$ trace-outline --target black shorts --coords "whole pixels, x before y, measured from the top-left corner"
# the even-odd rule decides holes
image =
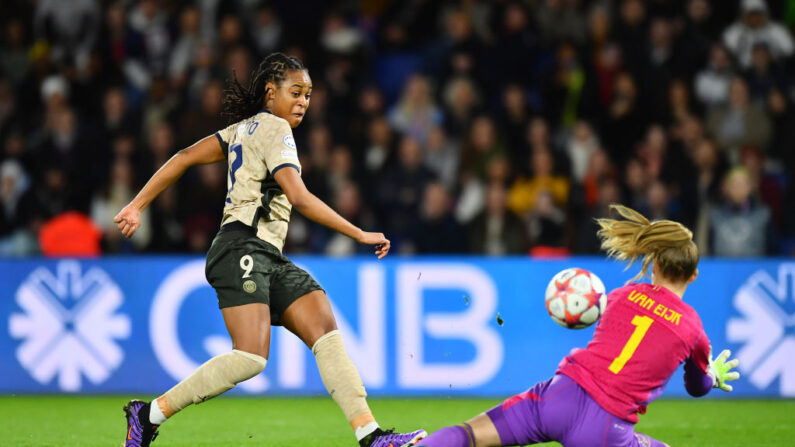
[[[215,290],[218,298],[219,308],[223,308],[255,303],[264,303],[270,307],[272,325],[281,325],[281,316],[291,304],[303,295],[322,288],[308,273],[294,264],[273,245],[258,238],[253,228],[240,224],[224,225],[215,238],[207,254],[205,274],[207,280]]]

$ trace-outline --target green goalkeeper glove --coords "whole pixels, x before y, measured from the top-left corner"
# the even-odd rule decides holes
[[[732,391],[733,387],[725,382],[739,379],[740,375],[738,372],[730,372],[732,369],[737,367],[738,363],[737,359],[725,361],[730,357],[731,353],[729,349],[723,350],[713,361],[712,356],[712,348],[710,347],[709,363],[707,373],[713,378],[713,388],[719,388],[728,392]]]

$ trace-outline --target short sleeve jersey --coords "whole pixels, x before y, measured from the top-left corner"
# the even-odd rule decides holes
[[[703,329],[701,321],[695,310],[667,288],[641,283],[633,283],[610,292],[607,307],[596,328],[594,336],[585,349],[576,349],[560,363],[558,372],[571,377],[605,410],[616,416],[633,423],[638,422],[638,413],[643,414],[648,404],[662,393],[664,387],[680,364],[690,357],[704,373],[708,369],[709,341]]]
[[[282,250],[287,232],[290,215],[292,207],[285,194],[274,178],[276,172],[284,168],[295,168],[300,174],[301,169],[291,128],[286,120],[263,111],[247,119],[233,124],[215,134],[218,139],[227,158],[228,165],[227,178],[228,190],[221,224],[239,221],[256,229],[257,237]]]

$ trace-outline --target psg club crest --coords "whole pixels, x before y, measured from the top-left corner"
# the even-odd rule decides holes
[[[68,392],[81,391],[84,377],[94,384],[101,384],[119,367],[125,355],[117,342],[130,336],[131,326],[129,316],[117,312],[123,301],[123,293],[117,284],[100,268],[93,267],[84,272],[80,262],[73,260],[64,260],[57,263],[55,272],[43,266],[35,269],[22,283],[16,292],[15,299],[22,312],[10,314],[9,331],[12,338],[21,340],[16,352],[17,360],[39,384],[47,384],[57,377],[58,389]]]

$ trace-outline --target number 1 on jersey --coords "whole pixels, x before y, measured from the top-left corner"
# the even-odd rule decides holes
[[[619,373],[634,353],[650,327],[654,320],[647,316],[635,315],[630,323],[636,327],[629,339],[623,348],[619,356],[615,358],[609,367],[609,370],[615,374]]]

